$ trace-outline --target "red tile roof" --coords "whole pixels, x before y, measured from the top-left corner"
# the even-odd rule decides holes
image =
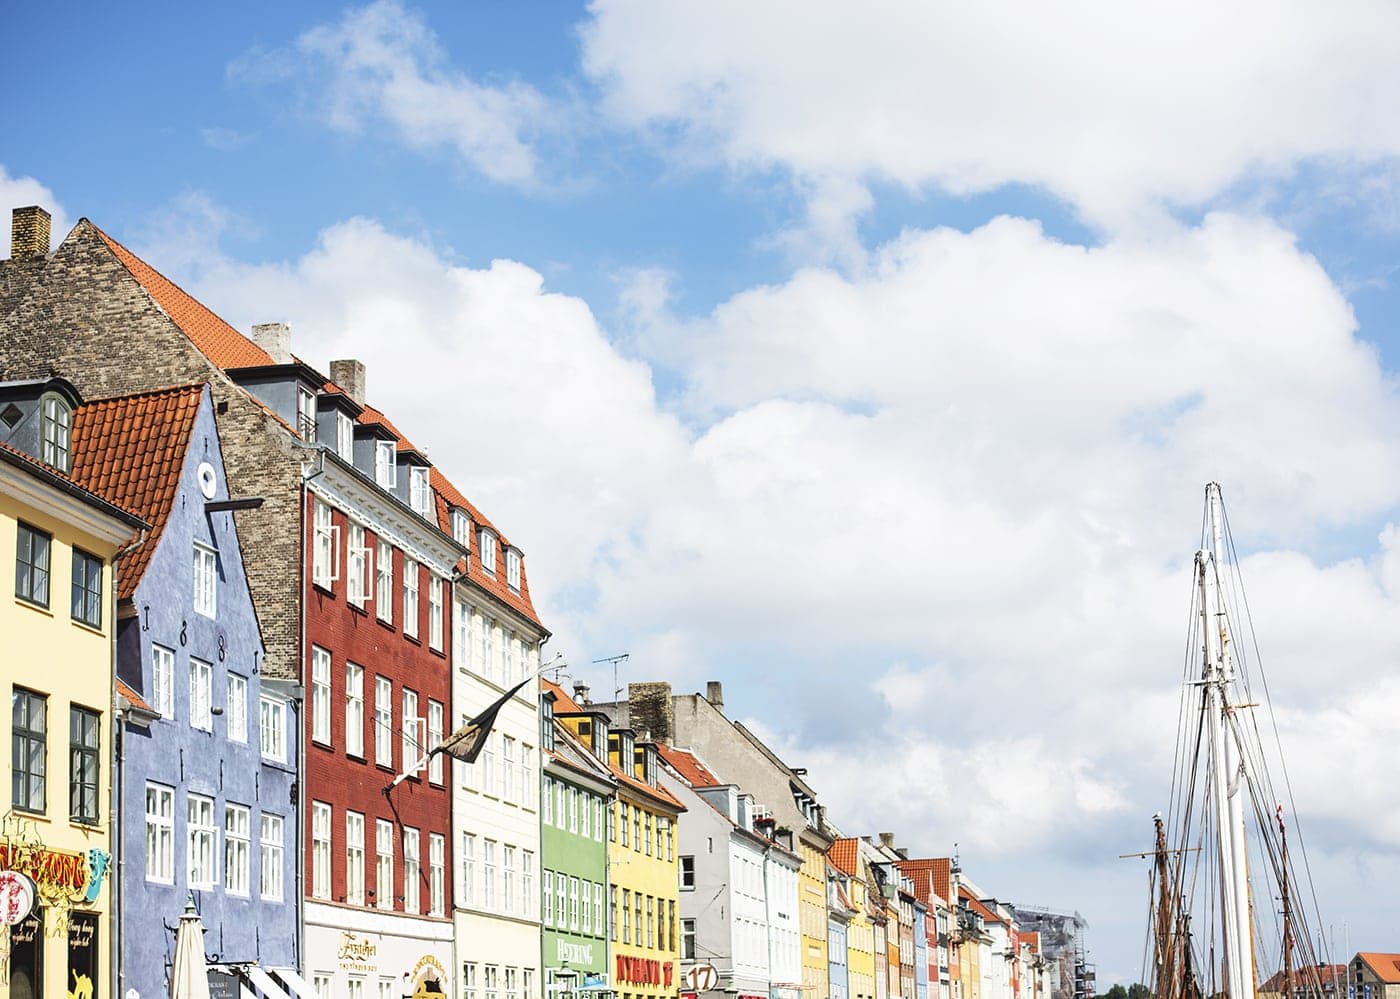
[[[194,343],[197,348],[221,368],[238,368],[274,364],[273,358],[250,340],[178,286],[93,224],[94,230],[158,305]]]
[[[926,858],[924,859],[902,860],[897,862],[897,866],[901,871],[914,877],[916,888],[924,892],[924,878],[917,876],[921,874],[927,875],[927,884],[932,892],[951,905],[953,901],[949,896],[951,873],[951,858]],[[917,895],[922,902],[929,903],[930,896],[926,893]]]
[[[554,712],[559,713],[579,713],[585,710],[558,684],[541,676],[540,681],[542,692],[554,694],[555,700]]]
[[[856,838],[840,838],[835,841],[828,852],[828,857],[837,869],[852,877],[858,877],[859,863],[859,845],[860,841]]]
[[[202,353],[221,369],[230,369],[265,366],[276,363],[272,356],[193,297],[92,223],[84,219],[156,303],[186,335]],[[522,558],[520,593],[514,593],[506,582],[502,558],[497,558],[498,570],[494,578],[481,570],[479,559],[471,560],[470,579],[536,624],[541,624],[532,603]],[[434,467],[430,472],[430,482],[437,494],[438,528],[450,535],[450,518],[443,501],[466,509],[475,524],[492,530],[504,546],[507,542],[505,536]],[[360,424],[382,426],[395,437],[399,449],[423,452],[412,444],[382,412],[366,404],[357,419]],[[329,382],[326,389],[344,394],[343,389]],[[296,433],[282,418],[268,409],[268,413]]]
[[[49,476],[62,483],[86,501],[118,516],[129,519],[132,527],[140,527],[144,522],[131,511],[124,508],[105,494],[100,492],[29,453],[0,441],[0,449],[9,461],[25,466],[42,476]],[[133,539],[140,535],[132,534]]]
[[[191,433],[205,386],[190,385],[127,396],[91,401],[75,410],[73,430],[73,479],[86,488],[110,497],[115,503],[137,514],[151,526],[145,543],[132,549],[123,559],[119,582],[119,600],[131,597],[157,545],[175,499]]]
[[[153,715],[159,715],[158,711],[146,701],[132,688],[124,681],[118,678],[116,684],[118,694],[135,708]]]
[[[658,744],[658,750],[662,758],[692,787],[709,787],[718,786],[722,783],[693,752]]]
[[[1365,962],[1382,982],[1388,984],[1400,984],[1400,954],[1371,952],[1358,952],[1357,956]]]

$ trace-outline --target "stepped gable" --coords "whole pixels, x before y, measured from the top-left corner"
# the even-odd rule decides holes
[[[205,386],[198,384],[88,402],[75,411],[73,429],[73,479],[90,490],[111,497],[114,502],[140,516],[151,526],[146,541],[124,556],[118,576],[118,599],[130,599],[143,575],[167,521],[177,493],[190,438]]]

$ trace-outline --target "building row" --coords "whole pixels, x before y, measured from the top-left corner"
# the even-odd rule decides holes
[[[223,999],[541,999],[590,993],[630,999],[707,995],[780,999],[1032,999],[1070,985],[1024,914],[977,887],[951,858],[912,858],[889,836],[843,836],[806,778],[723,712],[722,688],[676,696],[665,683],[631,684],[625,700],[602,703],[539,677],[549,633],[533,607],[522,550],[368,398],[365,365],[347,358],[320,370],[294,353],[288,326],[269,322],[242,333],[85,218],[54,249],[46,212],[32,206],[13,212],[11,258],[0,263],[0,559],[14,566],[12,592],[0,595],[1,679],[11,690],[10,804],[0,820],[0,923],[7,927],[0,990],[19,999],[136,999],[170,993],[177,920],[192,905],[203,925],[211,991]],[[467,433],[448,404],[445,434]]]

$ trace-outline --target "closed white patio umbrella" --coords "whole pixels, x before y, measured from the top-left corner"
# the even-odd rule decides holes
[[[192,893],[187,897],[187,904],[177,927],[174,955],[170,981],[170,999],[210,999],[203,937],[204,929],[194,905]]]

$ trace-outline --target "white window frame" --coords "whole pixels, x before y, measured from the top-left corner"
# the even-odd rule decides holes
[[[511,591],[518,594],[521,588],[521,557],[520,552],[512,547],[507,547],[505,553],[505,561],[507,585]]]
[[[332,507],[318,497],[313,497],[313,585],[330,590],[339,577],[339,525],[334,524]]]
[[[459,669],[468,669],[470,664],[470,634],[471,612],[470,605],[460,598],[454,598],[452,602],[453,619],[453,634],[452,657],[453,666]]]
[[[500,894],[502,911],[508,914],[513,914],[515,909],[515,875],[516,849],[513,845],[502,844],[501,875],[502,881]]]
[[[463,904],[470,906],[475,905],[476,893],[475,889],[476,875],[476,835],[468,832],[462,832],[460,877],[461,900]]]
[[[429,916],[443,916],[445,912],[445,838],[440,833],[429,833]]]
[[[553,821],[552,796],[553,778],[546,775],[543,779],[543,785],[541,801],[541,822],[545,825],[551,825]]]
[[[497,537],[494,532],[487,528],[483,527],[478,530],[479,565],[484,573],[494,578],[496,569],[496,560],[495,553]]]
[[[346,413],[337,409],[336,414],[336,452],[338,456],[348,463],[353,464],[354,456],[354,420]]]
[[[401,767],[405,772],[423,757],[425,751],[422,746],[424,722],[418,716],[419,697],[418,692],[405,688],[401,691],[402,713],[402,732]],[[412,771],[414,775],[421,772],[421,767]]]
[[[454,539],[465,548],[469,549],[472,529],[469,515],[462,508],[453,508],[451,512],[451,532]]]
[[[365,526],[350,520],[348,528],[346,562],[347,600],[354,606],[363,608],[368,596],[367,569],[369,558],[365,542]]]
[[[385,910],[393,910],[395,898],[394,881],[394,830],[392,821],[376,818],[376,907]]]
[[[332,841],[331,836],[332,808],[330,804],[318,801],[312,801],[312,877],[311,892],[313,898],[329,900],[331,888],[331,857]]]
[[[259,836],[260,884],[259,895],[262,900],[279,902],[284,901],[283,870],[285,851],[285,823],[283,817],[262,811],[260,815],[260,832]]]
[[[263,757],[283,764],[287,761],[286,748],[285,702],[261,694],[260,701],[260,752]]]
[[[510,802],[515,801],[515,759],[516,739],[503,734],[501,744],[502,749],[501,760],[501,797],[503,801]]]
[[[536,900],[534,882],[534,863],[535,855],[531,850],[521,850],[521,913],[524,918],[531,920],[535,918],[535,908]]]
[[[192,890],[212,890],[218,882],[217,859],[215,848],[217,833],[214,823],[214,798],[202,795],[188,794],[187,799],[187,882]]]
[[[211,663],[191,657],[188,661],[190,709],[190,726],[199,730],[212,732],[212,687],[213,667]]]
[[[146,782],[146,880],[162,884],[174,884],[174,788],[154,782]]]
[[[213,618],[217,616],[217,553],[215,549],[196,540],[193,545],[193,610],[203,616]]]
[[[375,691],[375,761],[377,765],[393,768],[393,724],[392,720],[393,704],[392,683],[390,679],[382,676],[376,676]]]
[[[388,440],[376,440],[375,444],[374,455],[375,462],[374,467],[376,484],[385,489],[394,489],[397,484],[397,461],[396,442]]]
[[[403,631],[406,636],[414,638],[418,637],[419,619],[419,585],[420,563],[405,556],[404,563],[403,588]]]
[[[554,872],[545,869],[542,873],[542,896],[543,900],[542,917],[542,924],[546,927],[554,927]]]
[[[332,660],[331,653],[326,649],[312,645],[312,703],[311,717],[313,742],[331,745],[331,678]]]
[[[345,902],[355,905],[363,905],[365,901],[365,816],[361,813],[346,810],[346,843]]]
[[[248,806],[234,803],[225,803],[224,841],[224,887],[227,892],[246,897],[250,895],[251,849],[251,811]]]
[[[489,839],[483,839],[482,868],[482,908],[488,911],[496,911],[496,841]]]
[[[305,440],[314,442],[317,438],[316,399],[315,394],[299,382],[296,387],[297,433]]]
[[[389,623],[393,623],[393,547],[382,537],[377,540],[376,573],[376,587],[375,594],[376,614],[379,619]]]
[[[72,458],[71,445],[71,435],[73,419],[72,411],[66,400],[54,393],[46,393],[41,398],[40,411],[41,421],[41,454],[43,462],[66,473],[71,471]]]
[[[409,495],[410,499],[410,507],[421,516],[432,519],[432,491],[430,485],[429,470],[427,466],[415,466],[410,467]]]
[[[430,649],[439,652],[443,651],[443,588],[446,581],[430,572],[429,577],[429,628],[428,641]]]
[[[228,739],[241,743],[247,743],[247,710],[248,690],[246,678],[233,673],[228,673],[226,679],[227,692],[226,699],[226,730]]]
[[[428,702],[426,750],[430,750],[442,744],[444,734],[444,705],[430,698]],[[430,783],[441,786],[444,782],[443,753],[434,753],[429,761],[428,770],[428,778]]]
[[[364,738],[365,716],[364,693],[364,666],[347,661],[346,666],[346,700],[345,705],[346,751],[348,755],[364,758]]]
[[[403,832],[404,912],[418,915],[421,911],[421,875],[420,862],[421,834],[417,828],[405,827]]]
[[[154,708],[165,718],[175,718],[173,677],[175,656],[174,651],[159,645],[152,645],[152,699]]]

